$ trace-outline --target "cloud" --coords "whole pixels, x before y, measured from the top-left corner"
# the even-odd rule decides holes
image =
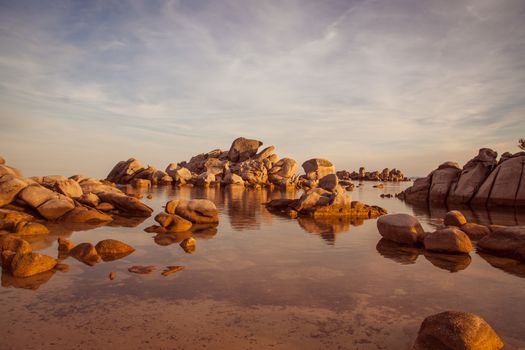
[[[191,155],[218,147],[226,148],[236,136],[254,137],[277,146],[281,156],[290,155],[300,161],[319,155],[334,160],[338,168],[354,169],[364,164],[368,168],[398,167],[413,175],[428,173],[444,156],[463,163],[484,146],[513,148],[523,129],[525,72],[521,57],[525,57],[524,26],[525,5],[520,1],[404,1],[299,1],[269,2],[245,1],[61,1],[46,5],[27,1],[0,1],[0,126],[0,144],[4,157],[31,174],[38,174],[54,169],[68,173],[78,171],[78,155],[82,156],[82,171],[103,177],[115,161],[133,156],[162,168],[169,162],[188,159]],[[37,164],[31,159],[45,159],[56,164]]]

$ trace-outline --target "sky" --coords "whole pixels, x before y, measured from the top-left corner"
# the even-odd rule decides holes
[[[261,140],[265,146],[274,145],[279,156],[293,158],[300,162],[316,157],[330,159],[338,169],[357,170],[361,165],[371,170],[396,167],[411,176],[423,176],[448,159],[463,164],[482,147],[494,148],[500,154],[506,151],[517,152],[517,140],[525,136],[525,0],[293,0],[63,1],[0,0],[0,155],[26,175],[77,174],[104,177],[118,161],[134,157],[144,164],[164,169],[168,163],[188,160],[191,156],[218,148],[228,150],[233,139],[242,136]]]

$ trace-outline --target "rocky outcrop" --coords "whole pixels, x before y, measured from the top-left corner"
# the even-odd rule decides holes
[[[480,317],[472,313],[453,311],[445,311],[425,318],[418,332],[418,335],[412,350],[474,350],[480,349],[491,350],[499,350],[505,345],[501,339],[487,322]]]
[[[337,171],[337,175],[340,180],[368,181],[390,181],[394,182],[409,181],[409,179],[404,175],[402,171],[395,168],[390,170],[389,168],[385,168],[381,171],[377,171],[367,172],[364,167],[361,167],[358,172],[355,171],[349,172],[345,170]]]
[[[478,155],[465,164],[461,170],[456,163],[450,162],[444,163],[425,178],[417,179],[412,186],[400,193],[398,197],[412,203],[431,202],[441,204],[470,204],[476,206],[486,206],[490,207],[501,206],[525,206],[525,152],[520,152],[513,155],[506,153],[496,162],[497,153],[487,148],[479,149]]]
[[[150,181],[151,184],[171,184],[173,178],[165,172],[157,169],[151,166],[145,167],[135,158],[131,158],[126,161],[121,161],[117,163],[107,176],[105,180],[119,184],[129,184],[133,183],[138,184],[133,180],[141,179]]]

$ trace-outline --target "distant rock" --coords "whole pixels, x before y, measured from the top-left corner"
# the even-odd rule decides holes
[[[480,349],[489,350],[498,350],[503,348],[504,344],[501,339],[487,322],[480,317],[472,313],[453,311],[445,311],[425,318],[419,330],[417,338],[412,350],[476,350]]]

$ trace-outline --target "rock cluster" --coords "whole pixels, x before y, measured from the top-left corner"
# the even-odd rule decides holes
[[[62,260],[70,256],[88,265],[92,266],[102,261],[111,261],[123,258],[123,257],[127,256],[135,251],[135,249],[126,243],[112,239],[106,239],[99,242],[95,245],[88,243],[82,243],[75,245],[67,239],[59,238],[58,241],[58,246],[59,258]]]
[[[498,161],[496,152],[487,148],[482,148],[476,157],[467,162],[462,169],[457,163],[449,162],[443,163],[426,177],[415,180],[414,185],[399,194],[398,197],[412,203],[421,203],[427,202],[439,204],[449,203],[454,204],[470,204],[474,206],[525,206],[525,152],[520,152],[513,155],[505,152]]]
[[[48,233],[47,229],[36,220],[63,221],[77,223],[93,223],[108,222],[112,220],[112,215],[135,216],[146,217],[151,215],[153,210],[135,198],[126,195],[111,183],[80,175],[74,175],[69,178],[57,175],[51,176],[40,176],[28,178],[23,177],[19,171],[4,164],[0,164],[0,225],[1,229],[20,234],[43,234]]]
[[[402,171],[395,168],[390,170],[389,168],[385,168],[381,171],[377,171],[367,172],[364,167],[361,167],[358,172],[355,171],[349,172],[345,170],[339,171],[337,172],[337,176],[342,180],[367,181],[391,181],[395,182],[408,181],[410,180],[404,175]]]

